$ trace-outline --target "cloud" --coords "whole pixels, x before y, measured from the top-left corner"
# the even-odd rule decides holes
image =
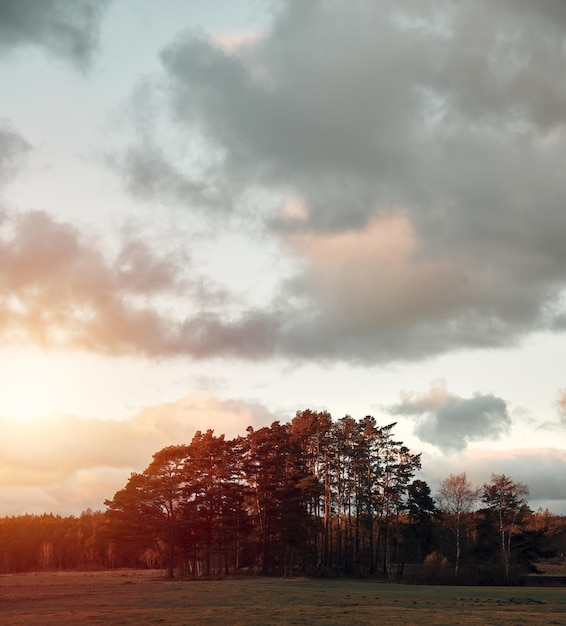
[[[9,180],[16,170],[24,154],[28,152],[30,148],[29,144],[6,122],[0,121],[0,184]]]
[[[68,223],[58,221],[45,212],[3,213],[0,220],[0,338],[5,345],[33,344],[52,349],[76,349],[115,355],[137,353],[152,357],[186,355],[196,358],[222,357],[265,358],[276,352],[280,322],[274,313],[250,310],[241,315],[231,313],[228,306],[228,295],[197,274],[190,275],[190,259],[184,254],[173,252],[158,254],[142,239],[126,239],[116,254],[104,254],[93,238],[89,238]]]
[[[558,397],[556,401],[556,405],[559,415],[561,421],[564,426],[566,423],[566,389],[561,389],[559,393]]]
[[[387,143],[385,123],[395,109],[412,112],[410,89],[395,90],[392,85],[403,85],[380,52],[378,41],[395,46],[395,38],[384,29],[378,36],[363,11],[340,9],[337,4],[315,2],[304,8],[298,3],[287,3],[275,20],[268,34],[239,51],[226,52],[216,46],[214,41],[194,34],[180,38],[163,52],[162,61],[168,77],[173,111],[181,123],[198,123],[224,154],[224,174],[233,182],[243,177],[250,183],[263,183],[285,188],[289,183],[303,194],[313,209],[311,220],[316,223],[361,224],[368,209],[366,204],[380,184],[374,160],[386,162],[383,146],[389,152],[394,142]],[[378,142],[367,125],[383,125]],[[379,96],[387,89],[393,97],[389,101]],[[384,11],[370,9],[371,17],[377,17]],[[351,36],[354,28],[358,35],[353,42]],[[400,138],[394,143],[402,149]],[[347,202],[347,214],[342,210]]]
[[[0,53],[15,47],[29,45],[40,46],[57,56],[61,57],[83,68],[89,65],[97,45],[101,19],[111,0],[24,0],[0,0]]]
[[[48,415],[25,421],[0,418],[0,501],[4,515],[53,512],[69,516],[87,508],[101,509],[104,501],[124,486],[131,471],[142,471],[149,463],[153,454],[167,445],[189,443],[197,430],[213,429],[217,435],[224,434],[229,438],[244,434],[247,426],[260,427],[273,421],[274,417],[263,405],[237,400],[221,400],[207,394],[192,394],[173,402],[149,407],[125,420],[84,419],[73,415]],[[563,449],[528,449],[497,451],[470,449],[442,456],[424,453],[422,475],[435,491],[440,482],[450,474],[465,471],[472,482],[479,485],[490,480],[491,473],[504,473],[530,487],[530,504],[535,509],[542,506],[561,514],[566,514],[566,501],[562,477],[566,469],[566,454]],[[446,403],[445,395],[438,388],[436,392],[421,396],[413,402],[412,410],[437,410]]]
[[[236,52],[252,44],[252,45],[265,36],[265,32],[257,33],[249,33],[234,32],[230,33],[216,33],[212,35],[211,41],[218,47],[225,52],[229,53]]]
[[[372,219],[364,230],[346,230],[330,234],[296,233],[285,238],[286,245],[303,261],[303,273],[287,284],[287,292],[304,303],[304,308],[310,315],[297,315],[295,323],[285,338],[289,352],[339,356],[345,358],[381,361],[403,357],[419,357],[441,349],[442,344],[459,345],[491,345],[499,341],[500,324],[495,321],[489,322],[471,313],[469,309],[492,289],[490,273],[460,258],[450,258],[442,254],[423,253],[423,246],[407,216],[401,211],[390,216]]]
[[[228,204],[226,199],[210,181],[206,180],[207,172],[196,175],[194,170],[191,175],[170,161],[159,147],[147,141],[135,146],[132,146],[120,155],[111,155],[109,159],[110,163],[117,166],[122,174],[128,190],[136,199],[158,201],[167,204],[179,204],[185,207],[198,207],[219,210]]]
[[[267,409],[261,405],[233,400],[222,401],[206,394],[192,394],[175,402],[149,407],[125,421],[110,421],[102,419],[85,419],[71,415],[50,415],[22,421],[0,418],[0,498],[3,514],[40,513],[50,511],[76,515],[78,507],[100,509],[105,498],[111,498],[116,490],[123,487],[131,471],[142,471],[149,463],[153,454],[167,445],[189,443],[197,430],[213,429],[217,435],[224,434],[229,438],[242,434],[249,425],[256,427],[273,421]],[[33,499],[26,499],[33,492]]]
[[[179,352],[188,354],[197,358],[216,357],[231,357],[251,359],[271,357],[276,351],[279,329],[279,323],[276,317],[268,313],[258,312],[246,312],[241,318],[224,320],[217,313],[205,313],[197,315],[185,321],[182,325],[177,345]]]
[[[175,296],[182,290],[191,293],[191,283],[183,280],[180,268],[182,260],[171,254],[158,256],[141,240],[127,240],[112,261],[107,259],[94,241],[88,239],[71,225],[56,220],[44,212],[5,213],[0,224],[0,336],[5,344],[33,343],[48,347],[66,347],[87,349],[97,352],[118,353],[136,351],[149,353],[160,352],[167,343],[167,325],[169,318],[158,313],[155,305],[147,304],[163,295]]]
[[[402,395],[402,400],[399,404],[389,407],[388,411],[393,415],[398,415],[415,417],[417,421],[414,431],[419,438],[434,445],[445,452],[464,450],[470,442],[488,439],[495,440],[508,432],[511,421],[508,414],[506,402],[502,399],[493,395],[476,394],[470,398],[463,398],[449,393],[443,385],[432,386],[430,392],[422,394],[414,393],[406,393]]]
[[[191,207],[250,213],[249,204],[240,200],[257,189],[269,200],[254,209],[266,230],[302,268],[294,280],[281,283],[280,297],[262,312],[277,340],[261,341],[281,355],[304,358],[334,358],[371,362],[419,358],[456,349],[514,345],[532,330],[559,327],[563,311],[559,295],[565,287],[566,256],[561,235],[566,229],[566,214],[562,209],[563,173],[566,162],[566,82],[562,76],[564,11],[559,3],[464,1],[450,4],[439,0],[400,3],[356,1],[352,4],[322,1],[276,3],[270,27],[238,47],[221,47],[217,36],[185,31],[161,52],[163,88],[168,108],[178,140],[172,150],[156,130],[147,153],[135,146],[122,157],[122,173],[131,190]],[[233,346],[246,346],[246,332],[259,315],[252,309],[235,320],[223,319],[222,330],[234,337]]]
[[[553,419],[542,422],[537,428],[537,430],[544,431],[551,433],[561,433],[565,425],[566,427],[566,389],[560,389],[557,394],[554,404],[558,419]]]
[[[492,473],[505,474],[515,480],[528,485],[530,491],[529,505],[535,510],[541,507],[562,515],[566,515],[566,495],[562,478],[566,469],[566,451],[553,448],[525,448],[502,451],[472,449],[445,456],[423,454],[423,476],[434,492],[440,483],[451,474],[458,474],[465,471],[469,480],[480,488],[483,483],[489,483]]]
[[[276,2],[270,27],[227,46],[221,35],[183,32],[161,52],[162,76],[144,81],[133,96],[139,114],[136,143],[110,160],[135,198],[178,206],[205,219],[210,233],[242,226],[251,238],[264,237],[297,269],[293,279],[281,278],[275,298],[252,306],[232,298],[228,286],[215,297],[203,277],[180,280],[182,262],[167,255],[160,259],[145,245],[131,242],[110,261],[77,233],[67,236],[59,253],[66,261],[53,264],[54,248],[39,262],[0,306],[0,332],[8,339],[115,353],[139,352],[154,356],[327,359],[375,363],[422,358],[452,350],[514,345],[535,329],[560,329],[566,315],[561,295],[566,286],[566,254],[560,234],[566,231],[566,214],[562,209],[563,172],[566,165],[566,82],[562,80],[561,28],[565,16],[558,4],[463,2],[352,2]],[[17,24],[66,23],[61,16],[91,33],[86,50],[92,51],[103,5],[61,2],[0,3],[15,34]],[[5,177],[26,142],[4,128],[0,132],[0,175]],[[45,220],[46,240],[61,238],[61,227]],[[0,241],[5,259],[19,243]],[[38,216],[26,220],[26,229],[39,229]],[[21,255],[13,260],[16,273],[27,263]],[[174,118],[163,132],[163,119]]]
[[[545,99],[566,97],[552,70],[560,66],[560,32],[553,15],[523,5],[519,12],[512,3],[463,2],[451,4],[435,1],[394,6],[389,2],[355,2],[347,8],[340,3],[315,1],[305,6],[295,2],[281,3],[268,34],[229,54],[216,46],[214,39],[188,31],[161,54],[177,121],[191,126],[196,120],[215,144],[225,152],[225,173],[300,189],[312,209],[311,219],[315,227],[360,226],[381,205],[404,199],[419,203],[414,210],[425,211],[435,208],[425,205],[443,200],[431,196],[442,182],[441,190],[455,186],[459,194],[467,190],[466,211],[482,191],[473,188],[477,176],[484,176],[503,153],[501,123],[507,132],[503,136],[512,142],[508,155],[528,146],[527,163],[535,156],[529,135],[513,127],[520,122],[544,128],[559,126],[564,120],[563,108],[543,106]],[[468,190],[461,188],[463,174],[471,182]],[[479,151],[488,162],[475,162]],[[539,28],[530,28],[535,19]]]

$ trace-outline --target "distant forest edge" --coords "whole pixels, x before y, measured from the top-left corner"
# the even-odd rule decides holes
[[[491,481],[475,488],[463,473],[445,478],[434,498],[427,483],[414,477],[421,467],[421,455],[413,453],[393,436],[394,423],[379,427],[371,415],[359,420],[347,416],[334,422],[328,412],[299,411],[289,424],[276,422],[258,430],[248,427],[246,436],[229,440],[211,431],[196,433],[190,444],[169,446],[157,452],[143,473],[132,473],[125,487],[105,502],[106,512],[86,510],[80,516],[30,515],[0,518],[0,573],[48,570],[138,567],[165,569],[169,577],[215,577],[236,574],[339,576],[372,576],[418,582],[487,584],[516,582],[542,558],[561,560],[566,549],[566,518],[541,510],[534,512],[528,507],[528,487],[504,475],[491,475]]]

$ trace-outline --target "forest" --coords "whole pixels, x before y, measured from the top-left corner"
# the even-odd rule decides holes
[[[445,477],[434,495],[426,482],[417,478],[422,456],[414,453],[394,437],[395,423],[379,426],[371,415],[358,420],[348,416],[334,421],[329,413],[303,410],[287,423],[276,422],[256,430],[249,426],[246,435],[231,440],[210,430],[196,433],[189,444],[169,446],[155,453],[148,467],[141,473],[132,473],[125,486],[105,502],[106,511],[85,511],[78,517],[62,517],[50,514],[0,517],[0,573],[75,569],[164,568],[168,577],[218,577],[235,574],[379,577],[414,582],[473,584],[512,583],[534,570],[539,559],[562,559],[566,549],[566,518],[544,510],[532,511],[528,505],[528,487],[506,475],[494,475],[481,486],[473,486],[464,473]]]

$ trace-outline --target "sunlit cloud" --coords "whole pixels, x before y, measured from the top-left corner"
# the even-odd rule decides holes
[[[451,318],[468,305],[474,290],[470,277],[463,267],[440,258],[426,258],[409,219],[401,213],[394,212],[391,216],[373,219],[363,231],[351,230],[333,234],[298,234],[288,238],[288,244],[298,255],[307,261],[303,283],[300,287],[307,293],[314,294],[325,316],[334,315],[353,328],[393,333],[397,327],[405,329],[416,323]]]
[[[564,189],[566,162],[566,81],[564,70],[565,3],[522,0],[409,0],[203,3],[113,2],[109,0],[0,0],[0,60],[5,76],[0,125],[0,343],[7,372],[12,354],[66,356],[69,369],[44,366],[11,372],[0,419],[0,498],[3,512],[75,512],[87,506],[97,508],[162,446],[189,440],[196,428],[210,427],[231,437],[249,424],[270,423],[272,406],[292,413],[298,400],[331,410],[333,402],[354,412],[377,406],[385,419],[397,418],[415,445],[422,443],[424,476],[465,471],[480,482],[499,470],[529,484],[538,501],[554,502],[566,512],[557,477],[564,475],[563,453],[548,446],[561,443],[566,417],[566,394],[561,391],[559,352],[550,343],[563,342],[566,323],[566,267]],[[163,397],[181,397],[194,388],[261,399],[265,406],[200,396],[165,405]],[[162,402],[123,421],[109,421],[92,398],[107,389],[111,416],[124,415],[124,407]],[[428,381],[451,374],[457,368],[461,395]],[[516,448],[527,440],[539,450],[486,453],[485,446]],[[78,357],[97,359],[97,368],[72,368]],[[74,381],[75,394],[62,393],[68,377]]]
[[[212,35],[211,42],[227,53],[237,53],[240,49],[255,43],[266,35],[264,31],[256,33],[216,33]]]
[[[126,420],[87,419],[71,415],[47,415],[25,420],[0,418],[0,498],[3,510],[15,514],[27,512],[62,511],[76,511],[78,506],[101,509],[104,499],[112,497],[115,491],[123,486],[131,471],[142,471],[149,463],[153,454],[167,445],[190,443],[196,431],[212,429],[219,435],[224,434],[229,438],[244,434],[248,426],[256,427],[272,421],[269,412],[262,405],[235,400],[222,401],[208,394],[192,394],[175,402],[149,407]],[[33,500],[27,499],[30,493],[35,493]]]
[[[3,217],[0,241],[0,282],[2,289],[0,300],[0,335],[6,344],[32,343],[47,348],[77,348],[103,353],[118,354],[135,352],[158,355],[183,351],[182,336],[186,331],[186,323],[183,318],[162,312],[161,296],[175,298],[192,296],[199,305],[207,296],[200,278],[188,278],[185,273],[188,260],[186,256],[173,253],[157,254],[143,240],[126,240],[114,258],[104,255],[96,243],[71,225],[57,220],[45,212],[6,213]]]

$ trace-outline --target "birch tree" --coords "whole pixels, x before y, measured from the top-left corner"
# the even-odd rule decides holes
[[[472,485],[465,472],[457,475],[452,474],[447,478],[441,482],[437,497],[440,511],[448,516],[450,528],[454,534],[455,538],[456,551],[455,564],[455,576],[458,576],[461,553],[461,533],[463,516],[471,512],[475,507],[478,500],[479,490]]]
[[[481,499],[494,516],[498,531],[502,561],[506,577],[509,578],[512,544],[512,539],[525,513],[529,511],[526,502],[529,491],[528,486],[520,482],[515,482],[504,474],[492,474],[491,482],[484,484]]]

